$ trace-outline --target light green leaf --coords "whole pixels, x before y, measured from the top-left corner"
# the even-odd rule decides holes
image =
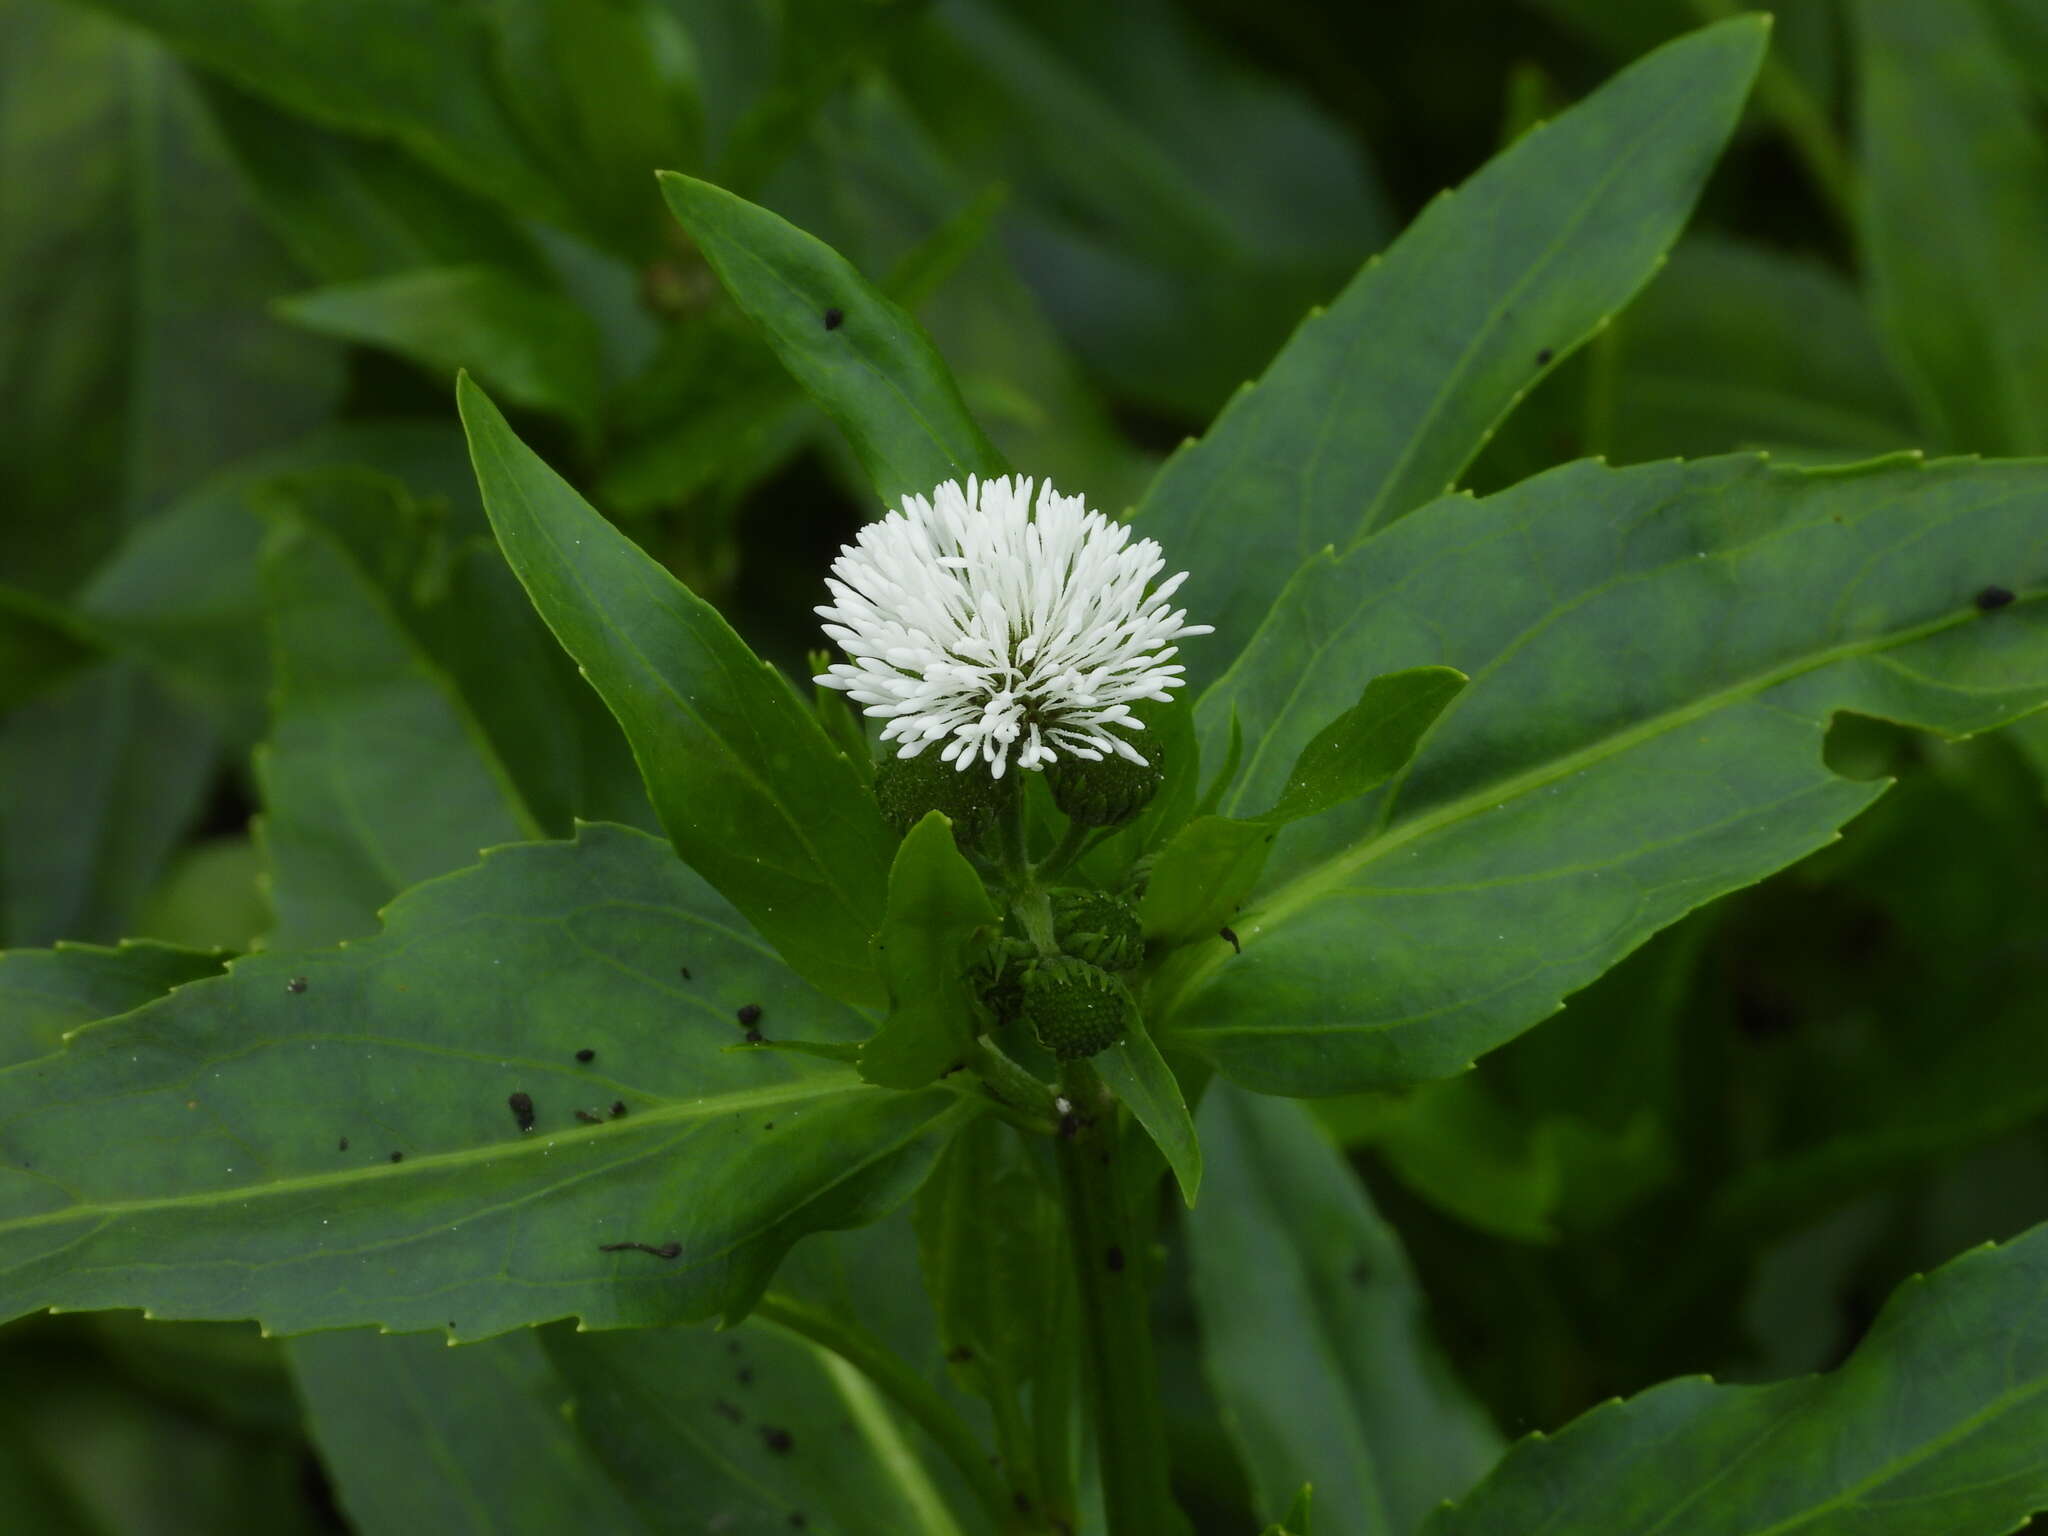
[[[542,615],[621,722],[663,825],[680,853],[754,924],[799,972],[831,993],[862,1003],[881,1003],[886,995],[868,940],[885,906],[893,840],[855,768],[839,753],[795,691],[747,648],[721,617],[609,524],[521,442],[482,392],[464,378],[457,390],[485,503],[506,557]]]
[[[435,1335],[398,1337],[347,1329],[290,1340],[286,1347],[306,1405],[309,1427],[353,1530],[364,1536],[414,1536],[422,1530],[478,1530],[539,1536],[580,1529],[630,1536],[659,1528],[643,1524],[591,1452],[587,1426],[572,1414],[572,1390],[556,1371],[536,1332],[521,1332],[453,1349]]]
[[[1448,489],[1499,420],[1550,365],[1586,340],[1649,279],[1681,228],[1734,123],[1765,46],[1762,20],[1743,17],[1669,44],[1623,72],[1579,106],[1519,140],[1455,193],[1438,198],[1384,255],[1370,262],[1325,314],[1312,314],[1257,384],[1235,397],[1204,438],[1170,459],[1140,505],[1140,528],[1163,544],[1170,569],[1195,572],[1186,593],[1193,614],[1218,632],[1187,652],[1191,678],[1213,678],[1249,638],[1291,574],[1319,547],[1349,543]]]
[[[1097,1072],[1156,1144],[1172,1170],[1187,1205],[1194,1207],[1202,1177],[1202,1154],[1194,1121],[1175,1075],[1141,1023],[1132,1028],[1123,1041],[1093,1059]]]
[[[1278,831],[1289,823],[1330,810],[1377,787],[1409,760],[1426,731],[1466,684],[1463,674],[1446,667],[1420,667],[1371,679],[1354,705],[1321,730],[1303,749],[1271,809],[1257,815],[1206,815],[1188,823],[1160,854],[1139,909],[1148,936],[1174,945],[1217,934],[1258,880]],[[1245,797],[1224,794],[1223,804],[1234,810]]]
[[[2048,450],[2048,295],[2038,278],[2048,260],[2048,149],[2033,101],[2006,61],[1979,5],[1872,4],[1857,5],[1864,182],[1863,252],[1874,309],[1939,447],[1992,454],[2030,454]]]
[[[807,1232],[871,1221],[905,1196],[928,1168],[934,1133],[973,1111],[943,1089],[894,1094],[789,1053],[727,1053],[737,1007],[753,1002],[772,1026],[829,1039],[859,1039],[865,1023],[789,975],[658,839],[596,824],[571,844],[524,844],[406,893],[388,910],[384,934],[327,952],[252,956],[155,1004],[76,1034],[64,1050],[0,1073],[0,1316],[44,1308],[143,1307],[162,1317],[255,1318],[277,1333],[370,1324],[472,1339],[571,1314],[593,1327],[641,1327],[744,1314],[786,1248]],[[536,1129],[522,1133],[508,1097],[530,1094]],[[676,1255],[599,1248],[636,1242]]]
[[[1442,1361],[1429,1332],[1424,1299],[1396,1235],[1377,1215],[1356,1178],[1301,1106],[1252,1096],[1219,1081],[1205,1095],[1199,1124],[1209,1153],[1210,1189],[1187,1220],[1204,1366],[1262,1507],[1271,1508],[1313,1483],[1318,1536],[1404,1536],[1441,1500],[1464,1491],[1500,1454],[1500,1438]]]
[[[413,639],[386,594],[328,527],[343,519],[367,519],[396,533],[408,508],[394,485],[375,476],[330,471],[282,482],[265,493],[266,509],[281,522],[262,560],[274,660],[273,728],[256,761],[266,812],[263,831],[276,924],[270,942],[286,949],[330,944],[376,931],[376,911],[403,889],[472,862],[481,848],[542,835],[499,758],[449,678]]]
[[[1831,839],[1883,786],[1839,780],[1822,761],[1821,738],[1836,710],[1851,709],[1958,735],[1990,728],[2048,702],[2048,650],[2037,601],[2048,588],[2048,471],[2038,466],[1884,460],[1852,470],[1803,472],[1736,457],[1617,471],[1582,462],[1482,502],[1448,497],[1337,561],[1309,565],[1233,672],[1206,696],[1197,716],[1207,742],[1218,741],[1235,711],[1252,741],[1242,794],[1276,793],[1289,760],[1367,667],[1444,661],[1474,678],[1402,774],[1380,792],[1283,833],[1268,887],[1235,923],[1244,954],[1213,944],[1173,961],[1153,990],[1163,1042],[1200,1053],[1249,1086],[1307,1095],[1396,1087],[1450,1074],[1533,1024],[1659,929],[1712,897],[1756,880]],[[1990,588],[2020,594],[2012,605],[1981,612],[1975,601]]]
[[[48,949],[12,949],[0,954],[0,1066],[30,1060],[59,1049],[66,1033],[85,1024],[131,1011],[188,982],[221,973],[225,956],[137,939],[112,947],[64,944]]]
[[[280,300],[275,307],[281,316],[307,328],[351,342],[386,348],[449,377],[466,367],[516,404],[557,414],[587,429],[594,429],[601,402],[599,343],[594,323],[568,299],[499,269],[471,267],[425,269],[334,285]]]
[[[893,1088],[920,1088],[962,1062],[977,1033],[975,1001],[967,979],[967,946],[975,934],[1002,920],[977,873],[955,846],[949,819],[932,810],[904,837],[891,868],[886,911],[876,943],[890,998],[890,1010],[879,1032],[861,1047],[860,1070],[864,1080]]]
[[[1002,461],[971,417],[950,374],[916,320],[875,288],[835,251],[766,210],[709,183],[665,172],[660,185],[672,211],[701,250],[736,303],[758,325],[781,362],[846,435],[882,502],[893,505],[906,493],[927,494],[942,481],[1003,473]]]
[[[2048,1471],[2039,1450],[2048,1434],[2048,1314],[2040,1305],[2048,1253],[2048,1228],[2036,1228],[2003,1247],[1985,1246],[1901,1287],[1847,1363],[1831,1373],[1761,1386],[1720,1386],[1703,1377],[1680,1378],[1590,1411],[1552,1436],[1525,1439],[1463,1502],[1441,1511],[1423,1527],[1428,1536],[1517,1536],[1538,1529],[1555,1536],[1849,1536],[2005,1536],[2048,1503]]]

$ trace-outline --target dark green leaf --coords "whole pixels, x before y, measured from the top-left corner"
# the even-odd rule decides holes
[[[103,655],[101,642],[85,621],[67,608],[18,589],[0,586],[0,715]]]
[[[534,1333],[522,1332],[454,1349],[433,1334],[401,1338],[350,1329],[290,1340],[287,1349],[307,1407],[310,1428],[352,1529],[366,1536],[414,1536],[424,1530],[473,1530],[543,1536],[580,1529],[626,1536],[659,1528],[643,1524],[606,1474],[587,1442],[588,1427],[572,1414],[573,1396]]]
[[[1979,6],[1869,3],[1858,4],[1865,181],[1863,243],[1874,308],[1939,447],[2003,454],[2040,453],[2048,445],[2048,295],[2038,278],[2048,260],[2048,150],[2032,100],[2003,57]]]
[[[1165,1156],[1188,1206],[1195,1205],[1202,1174],[1202,1154],[1194,1121],[1175,1075],[1141,1024],[1133,1028],[1123,1041],[1095,1058],[1096,1070]]]
[[[708,260],[734,301],[762,330],[777,357],[849,439],[881,501],[893,505],[906,493],[927,494],[942,481],[1002,473],[1002,461],[968,413],[955,382],[915,319],[882,294],[830,248],[770,212],[708,183],[670,173],[660,179],[669,206]]]
[[[1146,937],[1171,946],[1214,937],[1232,918],[1258,880],[1279,829],[1265,822],[1212,815],[1191,820],[1160,853],[1137,909]]]
[[[1247,640],[1300,562],[1326,544],[1339,549],[1447,489],[1501,418],[1550,364],[1586,340],[1649,279],[1676,236],[1733,125],[1764,48],[1764,25],[1745,17],[1674,42],[1623,72],[1585,102],[1517,142],[1460,189],[1437,200],[1382,257],[1370,262],[1327,312],[1310,317],[1260,381],[1234,399],[1203,440],[1172,458],[1140,504],[1141,527],[1164,545],[1170,569],[1191,569],[1190,610],[1218,633],[1187,652],[1193,678],[1214,677]]]
[[[1499,1456],[1500,1438],[1443,1364],[1429,1335],[1424,1300],[1396,1235],[1377,1215],[1356,1178],[1299,1105],[1253,1096],[1219,1081],[1205,1095],[1200,1121],[1209,1154],[1210,1189],[1187,1220],[1205,1368],[1263,1507],[1271,1508],[1313,1483],[1318,1536],[1396,1536],[1410,1531],[1437,1503],[1466,1489]]]
[[[661,842],[622,827],[588,826],[574,844],[523,844],[405,894],[388,909],[384,934],[331,952],[256,955],[143,1009],[77,1034],[62,1052],[0,1071],[0,1315],[48,1307],[144,1306],[160,1317],[258,1318],[276,1333],[372,1324],[471,1339],[570,1314],[597,1328],[658,1325],[746,1312],[786,1247],[807,1232],[873,1220],[916,1186],[933,1152],[932,1133],[961,1117],[949,1092],[890,1093],[788,1053],[725,1053],[739,1005],[755,1003],[772,1026],[823,1038],[859,1039],[865,1023],[789,975]],[[598,1248],[612,1242],[677,1243],[677,1258]],[[538,1128],[522,1134],[507,1096],[530,1094]]]
[[[388,597],[328,528],[329,520],[361,516],[397,528],[407,509],[395,487],[377,477],[333,471],[282,482],[264,498],[281,523],[262,560],[269,605],[275,685],[272,732],[257,761],[266,812],[263,829],[276,922],[271,943],[284,949],[323,945],[375,932],[375,913],[394,896],[419,881],[471,863],[482,847],[541,835],[485,734],[446,675],[411,637]]]
[[[506,556],[543,617],[619,717],[657,810],[676,848],[768,937],[799,972],[832,993],[863,1003],[880,1003],[886,995],[868,943],[885,905],[887,872],[895,845],[857,771],[835,748],[793,689],[749,651],[720,616],[620,534],[516,438],[488,398],[465,378],[458,393],[485,502]]]
[[[10,949],[0,955],[0,1064],[11,1065],[59,1050],[66,1033],[81,1026],[133,1010],[186,983],[221,973],[225,956],[139,939],[111,948],[73,944],[47,949]]]
[[[1884,461],[1853,470],[1801,472],[1740,457],[1614,471],[1590,463],[1566,467],[1483,502],[1448,497],[1335,563],[1311,563],[1235,670],[1204,699],[1197,720],[1214,743],[1237,713],[1253,741],[1241,794],[1276,793],[1291,759],[1367,667],[1445,661],[1474,678],[1399,778],[1353,806],[1291,827],[1273,859],[1275,883],[1235,923],[1244,955],[1214,944],[1189,954],[1153,993],[1173,1011],[1162,1037],[1267,1090],[1314,1094],[1399,1086],[1450,1074],[1530,1026],[1657,930],[1713,896],[1758,879],[1827,841],[1883,787],[1836,778],[1818,750],[1828,719],[1845,708],[1957,734],[1990,728],[2048,702],[2048,652],[2035,599],[2048,587],[2048,547],[2040,538],[2048,475],[2038,466]],[[1990,585],[2022,594],[2011,606],[1981,613],[1974,599]]]
[[[1797,1531],[1807,1536],[2005,1536],[2048,1502],[2048,1472],[2039,1453],[2048,1421],[2048,1316],[2040,1305],[2048,1248],[2048,1229],[2037,1228],[2003,1247],[1986,1246],[1900,1288],[1848,1363],[1828,1374],[1755,1387],[1719,1386],[1703,1376],[1671,1380],[1634,1398],[1597,1407],[1550,1438],[1525,1439],[1463,1502],[1441,1511],[1423,1527],[1429,1536],[1517,1536],[1539,1529],[1554,1536],[1759,1536]]]
[[[890,998],[890,1010],[879,1032],[862,1047],[859,1070],[867,1081],[894,1088],[920,1088],[962,1062],[977,1033],[974,996],[967,980],[968,944],[975,934],[1002,920],[976,872],[954,845],[950,821],[939,811],[931,811],[904,837],[891,868],[886,911],[876,943]]]
[[[588,429],[595,427],[601,388],[598,336],[590,319],[569,300],[499,269],[473,267],[424,269],[339,284],[279,300],[277,313],[299,325],[348,341],[387,348],[448,376],[466,367],[518,405],[556,413]]]

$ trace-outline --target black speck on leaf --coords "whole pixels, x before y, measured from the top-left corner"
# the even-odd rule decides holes
[[[627,1113],[627,1107],[623,1100],[616,1100],[609,1107],[611,1117],[615,1119],[624,1117]]]
[[[756,1028],[749,1028],[744,1035],[744,1042],[748,1044],[761,1044],[765,1040],[762,1032]]]
[[[339,1140],[338,1150],[342,1152],[348,1151],[350,1147],[350,1139],[346,1136],[342,1136]]]
[[[574,1116],[579,1122],[587,1124],[598,1124],[603,1123],[603,1117],[597,1113],[587,1109],[579,1108],[574,1111]]]
[[[685,981],[693,980],[691,971],[688,966],[681,966],[679,969],[681,978]]]
[[[579,1063],[588,1063],[594,1060],[596,1053],[593,1048],[583,1048],[576,1051],[575,1058]]]
[[[289,979],[286,985],[287,992],[296,995],[306,992],[309,984],[307,978],[300,976]]]
[[[531,1132],[535,1125],[535,1111],[533,1101],[530,1095],[522,1091],[516,1091],[509,1095],[507,1102],[519,1130],[523,1133]]]
[[[1536,360],[1538,366],[1547,366],[1552,360],[1554,356],[1553,349],[1546,347],[1539,350]]]
[[[736,1382],[742,1386],[752,1386],[754,1378],[754,1373],[751,1367],[741,1367],[736,1373]]]
[[[394,1164],[402,1162],[404,1157],[403,1151],[399,1150],[394,1150],[389,1155],[389,1161]]]
[[[1105,1257],[1106,1266],[1112,1272],[1122,1272],[1125,1266],[1125,1255],[1119,1246],[1112,1245],[1106,1250]]]
[[[843,324],[844,318],[843,311],[836,307],[832,307],[825,310],[823,316],[824,328],[828,331],[836,330]]]
[[[737,1011],[737,1018],[740,1025],[750,1029],[758,1023],[762,1015],[761,1006],[755,1003],[748,1003],[741,1006]]]
[[[1230,943],[1236,953],[1242,954],[1242,948],[1238,937],[1232,928],[1224,927],[1219,930],[1219,937]]]
[[[773,1426],[763,1426],[761,1432],[764,1444],[771,1453],[779,1455],[789,1454],[793,1449],[793,1437],[787,1429]]]
[[[1974,599],[1975,605],[1981,612],[1991,612],[2009,605],[2015,600],[2015,595],[2011,590],[1997,586],[1988,586],[1980,591]]]

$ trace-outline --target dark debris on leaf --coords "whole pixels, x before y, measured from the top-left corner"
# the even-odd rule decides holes
[[[580,1063],[588,1064],[595,1059],[596,1053],[594,1049],[586,1047],[575,1051],[575,1059]]]
[[[609,1107],[610,1116],[615,1119],[624,1117],[627,1113],[627,1107],[623,1100],[615,1100]]]
[[[823,320],[824,328],[828,331],[836,330],[843,324],[844,314],[842,310],[836,307],[826,308],[823,314]]]
[[[789,1454],[793,1449],[794,1442],[792,1434],[786,1429],[774,1426],[763,1426],[761,1432],[764,1444],[771,1453],[779,1455]]]
[[[300,976],[289,979],[286,985],[287,992],[294,995],[302,994],[307,991],[309,983],[306,977]]]
[[[2015,594],[2010,590],[1996,585],[1985,587],[1975,595],[1974,602],[1979,611],[1988,613],[2002,608],[2012,603],[2015,599]]]
[[[530,1133],[535,1127],[535,1109],[531,1096],[524,1091],[516,1091],[509,1095],[507,1102],[521,1133]]]
[[[741,1006],[737,1011],[737,1018],[740,1025],[745,1028],[750,1029],[757,1025],[762,1015],[761,1006],[755,1003],[748,1003]]]

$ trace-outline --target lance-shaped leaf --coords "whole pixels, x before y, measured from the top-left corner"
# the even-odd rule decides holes
[[[278,1333],[370,1324],[473,1338],[573,1313],[595,1328],[658,1325],[746,1311],[784,1250],[805,1232],[873,1220],[908,1192],[929,1164],[931,1134],[963,1113],[944,1088],[906,1095],[864,1086],[852,1072],[789,1053],[730,1053],[736,1009],[755,1003],[766,1026],[829,1039],[859,1038],[866,1024],[789,974],[656,838],[593,824],[573,843],[521,844],[409,892],[390,908],[383,935],[328,952],[256,955],[141,1010],[75,1034],[63,1051],[0,1071],[0,1316],[42,1308],[143,1307],[162,1317],[256,1318]]]
[[[1202,1176],[1202,1154],[1194,1119],[1175,1075],[1141,1021],[1134,1024],[1124,1039],[1094,1059],[1101,1077],[1154,1142],[1172,1170],[1187,1205],[1195,1205]]]
[[[1801,472],[1738,456],[1614,471],[1590,462],[1564,467],[1485,501],[1445,498],[1335,562],[1311,562],[1245,655],[1198,711],[1206,743],[1221,740],[1235,711],[1254,746],[1231,801],[1277,794],[1290,760],[1364,667],[1440,660],[1474,679],[1399,777],[1358,802],[1284,832],[1265,891],[1234,923],[1244,953],[1216,944],[1185,952],[1154,987],[1167,1044],[1196,1050],[1251,1087],[1307,1095],[1398,1086],[1452,1074],[1545,1016],[1666,923],[1825,844],[1883,785],[1840,780],[1824,763],[1820,743],[1835,711],[1853,710],[1959,735],[1989,728],[2048,703],[2048,467],[1886,460],[1848,470]]]
[[[68,1030],[133,1010],[186,983],[219,974],[226,960],[222,954],[136,939],[114,947],[62,944],[50,949],[17,949],[0,953],[0,1066],[28,1060],[59,1049]]]
[[[1652,276],[1683,224],[1734,123],[1765,45],[1761,18],[1739,18],[1662,47],[1554,121],[1526,134],[1457,191],[1440,198],[1324,312],[1310,316],[1258,383],[1237,395],[1205,437],[1169,460],[1140,505],[1140,527],[1194,574],[1187,594],[1216,637],[1188,654],[1192,677],[1213,677],[1248,639],[1295,569],[1318,548],[1348,543],[1446,490],[1508,410],[1546,370],[1588,338]]]
[[[1465,685],[1464,675],[1448,667],[1424,666],[1371,679],[1356,703],[1319,732],[1302,751],[1272,807],[1256,816],[1206,815],[1188,823],[1160,854],[1139,909],[1147,936],[1173,945],[1215,936],[1256,883],[1279,830],[1292,822],[1332,809],[1384,783],[1408,761],[1425,732]]]
[[[1003,473],[1002,459],[968,413],[957,385],[917,320],[873,286],[831,248],[767,210],[706,182],[665,172],[659,179],[671,210],[699,247],[736,303],[758,326],[784,366],[847,436],[882,501],[893,505],[905,493],[925,494],[942,481]]]
[[[887,910],[876,942],[889,991],[891,1009],[880,1031],[860,1048],[859,1067],[866,1081],[897,1088],[922,1087],[962,1062],[978,1031],[974,1000],[967,976],[968,946],[976,932],[998,923],[1001,917],[976,873],[954,843],[949,819],[933,810],[908,832],[891,867]]]
[[[365,1536],[408,1536],[423,1529],[540,1532],[585,1529],[631,1536],[648,1531],[592,1452],[584,1426],[571,1413],[574,1397],[533,1332],[521,1332],[456,1348],[431,1335],[397,1337],[352,1330],[315,1333],[286,1345],[306,1408],[308,1424],[353,1530]]]
[[[1874,308],[1929,428],[1944,448],[2006,454],[2038,453],[2048,446],[2048,294],[2038,278],[2048,260],[2048,156],[2034,100],[2009,62],[1983,7],[1974,5],[1900,5],[1864,2],[1855,8],[1860,38],[1861,138],[1866,171],[1862,241]]]
[[[457,392],[488,514],[507,558],[550,627],[609,705],[626,733],[657,812],[677,850],[756,926],[806,978],[837,996],[877,1004],[886,996],[868,942],[885,903],[893,840],[854,766],[838,751],[793,689],[754,654],[717,613],[611,525],[517,438],[484,393],[464,377]]]
[[[1848,1362],[1834,1372],[1763,1386],[1720,1386],[1701,1376],[1668,1381],[1636,1397],[1596,1407],[1548,1439],[1536,1435],[1518,1444],[1476,1490],[1426,1523],[1426,1536],[1507,1536],[1541,1530],[1549,1536],[1997,1536],[2021,1529],[2048,1499],[2048,1311],[2040,1303],[2048,1276],[2048,1228],[2038,1227],[2003,1247],[1986,1245],[1900,1287]]]
[[[1204,1366],[1262,1507],[1276,1508],[1308,1482],[1313,1485],[1317,1536],[1405,1536],[1438,1501],[1464,1491],[1500,1454],[1500,1438],[1442,1361],[1429,1334],[1424,1299],[1394,1231],[1378,1216],[1355,1176],[1301,1106],[1255,1097],[1218,1082],[1205,1094],[1200,1121],[1212,1171],[1209,1195],[1187,1219]]]

